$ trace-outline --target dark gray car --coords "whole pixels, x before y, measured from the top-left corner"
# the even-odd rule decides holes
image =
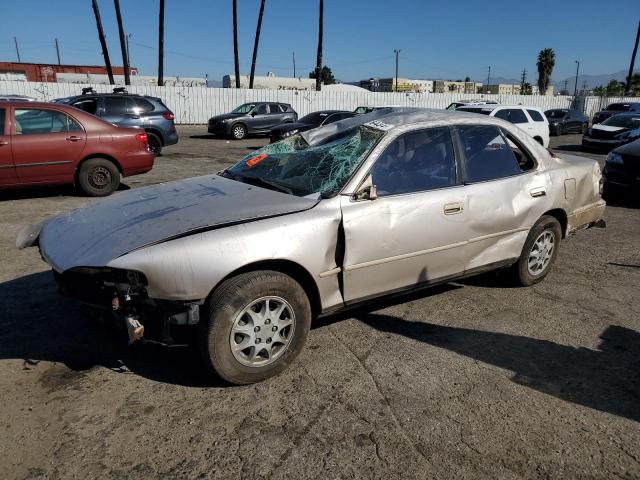
[[[289,104],[270,102],[251,102],[239,106],[229,113],[215,116],[209,119],[208,126],[208,132],[215,135],[231,136],[233,138],[239,140],[244,138],[249,134],[268,134],[272,128],[282,124],[296,122],[298,118],[297,114]]]
[[[549,122],[550,135],[561,135],[567,133],[584,133],[588,129],[589,123],[588,117],[578,110],[572,109],[552,109],[544,112]]]
[[[97,116],[108,122],[118,126],[129,127],[142,127],[148,135],[149,150],[156,156],[160,154],[163,146],[176,144],[179,140],[174,121],[174,114],[159,98],[148,96],[127,93],[122,89],[114,89],[114,93],[108,94],[97,93],[91,90],[83,90],[83,94],[54,100],[54,102],[70,105]]]

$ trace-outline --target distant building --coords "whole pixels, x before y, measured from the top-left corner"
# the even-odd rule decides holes
[[[362,80],[359,82],[355,82],[355,84],[372,92],[396,92],[429,93],[433,92],[433,81],[429,80],[416,79],[400,78],[397,79],[397,87],[395,77],[389,78],[379,78],[376,77],[368,79]]]
[[[277,77],[271,73],[266,76],[255,76],[253,88],[258,89],[283,90],[315,90],[316,81],[315,79],[299,77]],[[235,75],[225,75],[223,78],[223,88],[236,88]],[[240,88],[249,89],[249,75],[240,75]]]
[[[100,74],[107,75],[106,67],[94,65],[68,65],[16,62],[0,62],[0,74],[12,74],[20,76],[23,75],[26,81],[39,82],[58,82],[57,75],[64,73],[91,74]],[[124,75],[124,67],[113,66],[112,69],[114,75]],[[138,68],[130,67],[130,76],[138,75]]]
[[[434,83],[434,93],[467,93],[471,94],[480,93],[479,91],[482,87],[482,83],[475,82],[469,81],[470,82],[461,81],[439,80],[435,80]]]
[[[491,84],[489,85],[484,85],[482,88],[480,93],[489,94],[516,95],[521,95],[521,84]],[[539,89],[537,85],[532,85],[532,95],[540,95]],[[553,95],[553,86],[549,86],[545,94],[546,95]]]

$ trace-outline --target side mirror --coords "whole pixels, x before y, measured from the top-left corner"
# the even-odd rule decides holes
[[[376,186],[373,183],[371,174],[368,174],[364,181],[358,190],[354,195],[354,199],[358,201],[361,200],[374,200],[378,198]]]
[[[256,112],[254,111],[253,110],[250,114],[250,116],[254,117],[256,116]]]

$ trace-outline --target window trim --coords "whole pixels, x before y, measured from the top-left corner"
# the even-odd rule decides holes
[[[489,124],[469,124],[459,125],[459,124],[452,127],[455,131],[459,150],[463,165],[463,185],[474,185],[505,180],[533,173],[536,173],[539,167],[537,160],[526,147],[507,130],[500,126]],[[479,127],[477,126],[488,127],[496,127],[503,137],[507,146],[511,149],[507,141],[510,135],[514,139],[513,142],[526,152],[534,161],[534,166],[532,169],[524,171],[520,168],[520,172],[513,175],[490,179],[472,182],[468,181],[467,159],[462,142],[459,127]]]
[[[453,127],[445,125],[443,126],[435,126],[421,127],[401,132],[395,136],[388,142],[377,156],[373,162],[368,168],[356,190],[360,189],[362,185],[370,174],[373,168],[385,152],[390,145],[404,135],[412,134],[423,131],[437,129],[447,129],[449,133],[453,149],[454,161],[456,168],[454,184],[449,186],[422,190],[385,195],[378,195],[378,199],[384,199],[410,195],[421,194],[455,188],[464,186],[462,180],[460,160],[458,154],[454,137]],[[354,200],[352,195],[351,201],[362,201],[360,200]]]

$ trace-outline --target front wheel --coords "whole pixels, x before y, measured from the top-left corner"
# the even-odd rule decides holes
[[[279,374],[291,364],[303,348],[311,324],[311,310],[309,300],[303,288],[292,278],[279,272],[265,270],[241,274],[226,281],[214,291],[206,306],[206,313],[201,320],[199,334],[200,349],[204,362],[223,379],[233,384],[246,384],[258,382]]]
[[[556,258],[562,235],[562,230],[560,224],[557,219],[551,216],[545,215],[536,223],[530,231],[518,261],[514,266],[514,271],[517,283],[523,286],[530,286],[539,282],[545,278]]]
[[[102,158],[93,158],[84,162],[81,166],[78,173],[78,183],[83,192],[89,196],[98,197],[107,196],[114,192],[118,187],[120,183],[120,173],[116,165],[109,160]]]
[[[235,124],[237,125],[233,125],[231,132],[233,139],[237,140],[241,140],[245,138],[247,134],[247,130],[245,126],[242,124]]]

